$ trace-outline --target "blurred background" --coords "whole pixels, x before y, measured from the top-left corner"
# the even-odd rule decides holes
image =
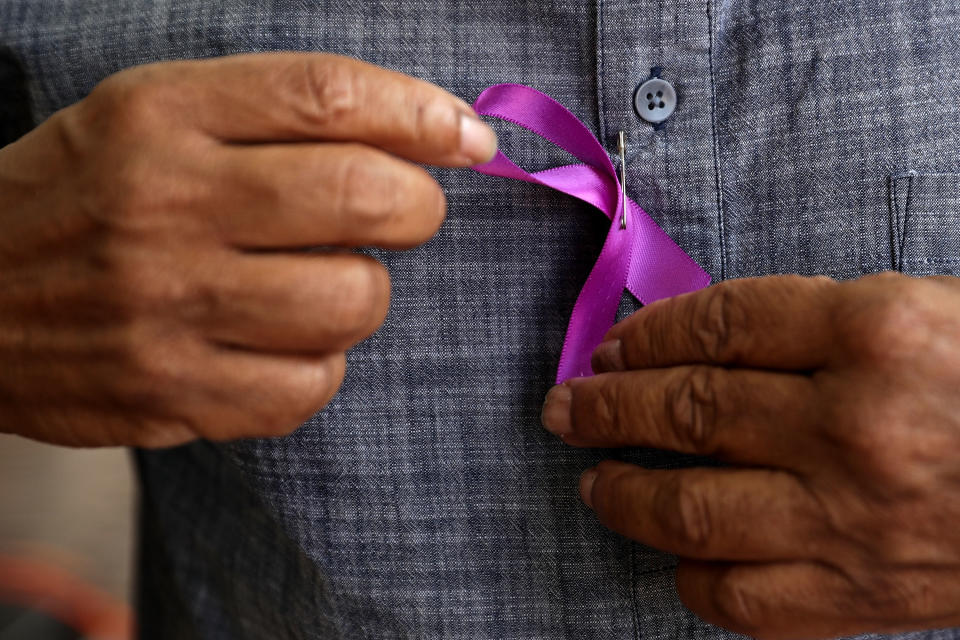
[[[45,445],[0,433],[0,640],[55,640],[72,637],[111,640],[131,637],[130,606],[132,599],[132,571],[134,556],[135,487],[130,453],[124,449],[75,450]],[[78,635],[56,635],[58,624],[75,629]]]

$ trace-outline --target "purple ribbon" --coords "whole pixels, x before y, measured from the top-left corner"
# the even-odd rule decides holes
[[[615,322],[616,313],[625,288],[644,304],[703,288],[710,284],[710,276],[667,235],[638,204],[627,199],[627,227],[621,230],[622,195],[617,173],[606,151],[597,139],[577,117],[549,96],[527,86],[512,84],[500,84],[488,88],[475,100],[474,109],[479,115],[495,117],[523,127],[570,153],[584,163],[562,166],[534,173],[524,171],[499,151],[492,161],[474,168],[484,174],[510,178],[550,187],[595,206],[613,222],[599,257],[576,301],[568,327],[557,376],[558,384],[570,378],[593,375],[590,363],[592,353]]]

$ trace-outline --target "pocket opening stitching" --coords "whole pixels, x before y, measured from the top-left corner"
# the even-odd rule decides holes
[[[906,263],[913,264],[917,262],[905,258],[904,251],[906,244],[906,233],[914,196],[915,179],[918,174],[914,171],[890,177],[890,192],[889,196],[891,213],[891,267],[898,272],[903,272]]]

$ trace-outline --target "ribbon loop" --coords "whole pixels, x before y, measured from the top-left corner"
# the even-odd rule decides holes
[[[613,222],[600,255],[576,301],[568,327],[557,376],[558,383],[570,378],[592,375],[590,360],[593,351],[614,323],[623,291],[627,289],[644,304],[708,286],[711,278],[633,200],[628,199],[627,229],[621,229],[618,214],[623,206],[619,179],[607,152],[585,124],[554,99],[532,88],[514,84],[503,84],[490,87],[481,93],[474,105],[476,113],[514,123],[551,142],[583,162],[532,173],[526,172],[499,151],[492,161],[474,168],[484,174],[520,180],[549,187],[575,197],[596,207]]]

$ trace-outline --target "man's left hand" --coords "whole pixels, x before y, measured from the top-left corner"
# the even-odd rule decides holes
[[[772,277],[726,282],[704,290],[651,304],[613,328],[593,356],[594,377],[570,380],[550,391],[544,406],[544,425],[571,445],[585,447],[652,447],[713,457],[728,464],[724,467],[652,470],[610,460],[582,474],[580,493],[604,525],[633,539],[680,556],[676,585],[685,604],[709,622],[762,638],[823,638],[849,634],[947,627],[960,624],[960,279],[947,277],[916,279],[885,273],[842,284],[826,278]]]

